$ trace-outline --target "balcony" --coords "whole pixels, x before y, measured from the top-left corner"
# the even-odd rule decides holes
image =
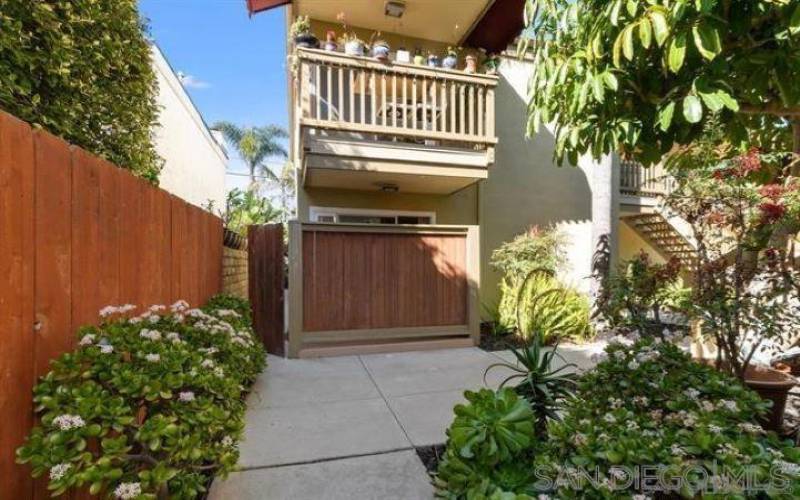
[[[399,63],[384,63],[368,58],[310,49],[297,49],[293,63],[293,119],[296,159],[302,167],[304,186],[328,187],[364,190],[389,189],[403,192],[449,194],[487,177],[489,166],[494,163],[495,131],[495,93],[498,77]]]
[[[674,181],[660,165],[645,168],[637,162],[623,161],[621,165],[620,182],[620,200],[623,205],[644,206],[653,206],[657,204],[660,198],[669,194],[673,189]]]

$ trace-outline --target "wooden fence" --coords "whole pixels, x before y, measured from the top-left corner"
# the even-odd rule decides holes
[[[344,348],[372,350],[376,344],[403,343],[437,340],[457,340],[459,345],[477,342],[479,333],[478,286],[478,226],[397,226],[342,224],[302,224],[292,222],[291,226],[290,259],[290,327],[289,336],[290,356],[312,356],[343,352]]]
[[[279,224],[249,226],[247,247],[248,253],[248,275],[249,293],[253,312],[254,328],[270,354],[284,355],[284,293],[285,284],[284,257],[285,251],[283,226]]]
[[[45,132],[32,130],[26,123],[0,111],[0,333],[2,340],[0,357],[0,499],[22,500],[48,496],[42,481],[32,482],[28,468],[14,464],[14,451],[23,442],[34,421],[31,391],[37,377],[47,372],[50,360],[75,346],[77,327],[97,322],[99,309],[105,305],[130,303],[138,305],[167,304],[182,298],[198,306],[221,289],[222,220],[165,192],[104,161]]]

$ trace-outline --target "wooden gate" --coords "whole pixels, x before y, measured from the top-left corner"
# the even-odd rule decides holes
[[[285,251],[283,225],[279,224],[249,226],[248,237],[248,268],[249,294],[253,313],[254,327],[270,354],[284,356],[284,325]]]
[[[435,346],[471,345],[478,339],[478,228],[474,226],[399,226],[292,223],[290,243],[290,320],[289,343],[291,356],[304,356],[414,349]]]

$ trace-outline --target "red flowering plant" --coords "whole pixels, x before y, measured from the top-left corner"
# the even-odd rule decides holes
[[[794,241],[800,228],[800,183],[791,172],[794,155],[777,153],[766,154],[752,148],[741,154],[732,154],[728,151],[714,151],[722,160],[714,161],[692,154],[684,156],[676,155],[667,165],[676,180],[676,188],[665,200],[666,208],[686,221],[691,229],[696,248],[691,298],[683,305],[686,313],[702,322],[702,335],[714,341],[717,347],[717,366],[742,379],[756,354],[783,349],[795,342],[795,332],[800,331],[800,281],[794,249]]]

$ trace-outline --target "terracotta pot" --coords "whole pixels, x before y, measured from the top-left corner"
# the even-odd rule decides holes
[[[767,430],[781,431],[788,393],[798,382],[795,378],[781,371],[775,369],[757,366],[749,366],[745,376],[745,384],[759,394],[762,399],[771,401],[773,405],[763,419],[762,424]]]

